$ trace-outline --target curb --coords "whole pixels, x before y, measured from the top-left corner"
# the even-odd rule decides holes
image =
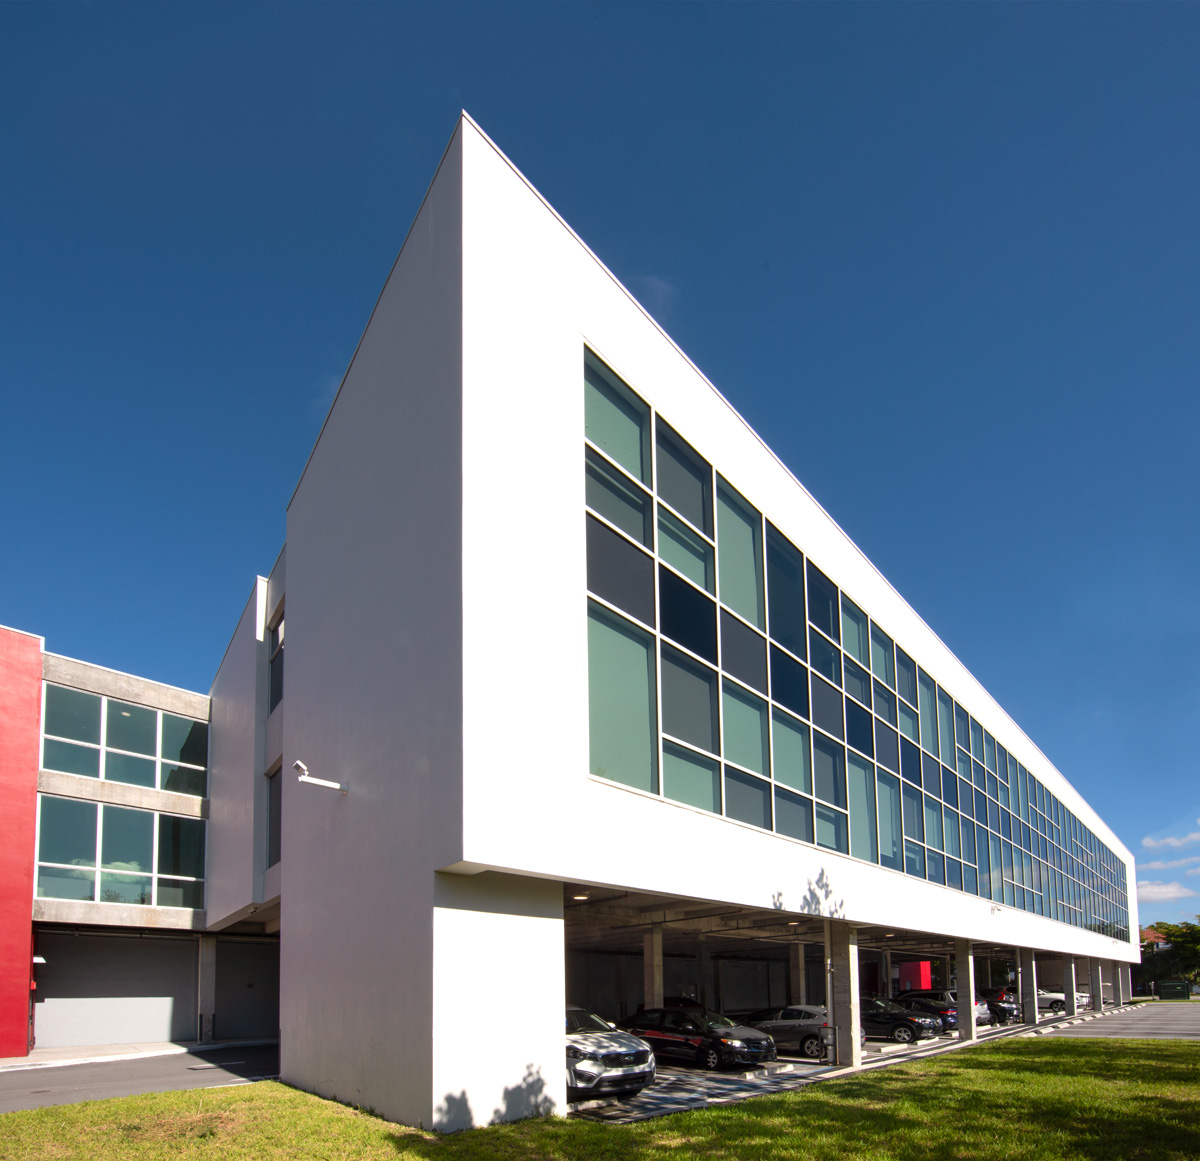
[[[278,1043],[278,1039],[249,1039],[215,1042],[211,1044],[171,1045],[144,1051],[94,1056],[83,1056],[60,1060],[26,1061],[0,1064],[0,1073],[4,1073],[79,1065],[127,1061],[188,1054],[201,1055],[210,1052],[226,1049],[269,1046]]]

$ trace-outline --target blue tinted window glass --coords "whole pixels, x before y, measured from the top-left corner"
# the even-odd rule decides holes
[[[806,669],[782,650],[772,646],[770,652],[771,680],[771,695],[775,701],[806,718],[809,716],[809,696],[808,691],[809,681]]]

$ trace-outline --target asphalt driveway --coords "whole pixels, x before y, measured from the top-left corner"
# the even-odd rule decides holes
[[[52,1067],[40,1067],[0,1072],[0,1113],[23,1109],[144,1093],[232,1085],[276,1076],[278,1072],[278,1046],[264,1046],[219,1048],[208,1051]]]
[[[1187,1039],[1200,1040],[1200,1002],[1172,1002],[1157,1001],[1140,1004],[1131,1010],[1106,1014],[1101,1018],[1077,1024],[1066,1024],[1046,1030],[1045,1034],[1057,1037],[1101,1038]]]

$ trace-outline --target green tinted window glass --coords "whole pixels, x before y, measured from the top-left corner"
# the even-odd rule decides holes
[[[919,679],[921,739],[925,749],[936,756],[939,754],[938,740],[936,686],[923,672],[919,672]]]
[[[844,747],[821,734],[817,734],[814,740],[813,754],[815,791],[816,796],[840,808],[846,807],[845,751]]]
[[[69,799],[41,796],[41,807],[38,857],[40,861],[86,866],[94,866],[96,861],[97,804]]]
[[[177,907],[199,909],[204,907],[204,883],[196,881],[183,881],[160,877],[157,881],[158,905],[164,907]]]
[[[150,872],[152,870],[154,813],[107,805],[103,807],[101,849],[101,866],[109,870]]]
[[[711,546],[698,535],[664,509],[659,508],[659,553],[662,559],[696,584],[710,592],[714,591],[713,552]]]
[[[585,432],[587,437],[634,477],[645,483],[649,482],[647,446],[649,410],[620,379],[588,351],[585,357]]]
[[[165,761],[178,762],[201,767],[207,767],[208,729],[207,724],[169,714],[164,712],[162,716],[162,756]]]
[[[663,793],[668,798],[715,813],[720,813],[720,773],[718,764],[684,749],[665,742],[663,754]]]
[[[588,448],[585,454],[585,497],[587,506],[604,517],[645,546],[651,547],[651,506],[648,494],[628,481]]]
[[[148,905],[152,904],[152,878],[148,876],[118,874],[103,872],[100,878],[99,901],[113,903]]]
[[[723,485],[718,491],[718,532],[717,545],[720,600],[759,628],[764,628],[763,604],[761,522],[759,515]]]
[[[844,853],[848,851],[846,814],[830,808],[818,802],[815,807],[816,821],[816,841],[818,845]]]
[[[899,695],[915,707],[918,702],[916,665],[901,648],[896,648],[898,691]]]
[[[198,878],[203,878],[205,865],[205,825],[202,820],[181,818],[175,816],[159,815],[159,828],[158,870],[167,874]]]
[[[38,897],[90,901],[94,899],[95,883],[95,870],[38,867],[37,892]]]
[[[157,712],[140,706],[109,699],[107,709],[106,747],[150,755],[156,754]]]
[[[918,842],[924,842],[924,825],[922,796],[919,789],[906,782],[902,786],[902,792],[904,816],[904,832],[905,836]]]
[[[953,711],[953,701],[945,692],[939,689],[937,696],[938,712],[937,710],[941,760],[948,765],[954,762],[955,747],[954,742]]]
[[[847,765],[848,791],[848,801],[850,816],[850,854],[873,863],[878,861],[878,852],[876,836],[875,770],[872,764],[850,752]]]
[[[590,772],[650,792],[658,791],[656,688],[655,664],[651,639],[628,623],[593,608],[589,609],[588,638]]]
[[[890,869],[903,870],[903,838],[899,781],[896,777],[879,770],[877,774],[879,838],[880,846],[880,863]]]
[[[842,599],[842,642],[844,650],[864,666],[870,666],[870,654],[867,616],[843,594]]]
[[[105,760],[105,780],[147,787],[154,787],[155,781],[156,764],[153,759],[136,757],[108,751]]]
[[[711,467],[659,419],[658,427],[657,490],[662,499],[696,527],[711,537],[712,531],[711,506]]]
[[[178,766],[168,766],[165,762],[161,769],[161,789],[169,791],[201,797],[205,796],[207,776],[204,770]]]
[[[46,738],[43,743],[43,769],[99,778],[100,749]]]
[[[876,626],[871,626],[871,668],[875,677],[894,689],[896,684],[895,677],[894,647],[891,639]]]
[[[98,695],[48,684],[45,688],[45,724],[44,733],[74,740],[99,744],[100,739],[101,699]]]
[[[946,853],[956,858],[961,858],[959,822],[959,816],[949,807],[945,807],[943,811],[944,817],[944,825],[943,829]]]
[[[902,733],[916,744],[920,742],[917,714],[902,700],[898,702],[899,724]]]
[[[812,785],[809,732],[806,725],[776,709],[773,713],[773,772],[776,781],[802,791],[806,794],[812,794]]]
[[[943,850],[943,816],[941,803],[927,795],[924,800],[925,828],[925,839],[926,845],[938,850]]]
[[[726,759],[761,774],[768,771],[769,749],[767,707],[765,702],[726,682],[723,689],[724,739],[724,755]]]

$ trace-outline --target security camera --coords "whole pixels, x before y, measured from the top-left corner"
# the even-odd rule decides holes
[[[308,775],[308,767],[301,761],[297,760],[293,763],[293,767],[301,777]]]

